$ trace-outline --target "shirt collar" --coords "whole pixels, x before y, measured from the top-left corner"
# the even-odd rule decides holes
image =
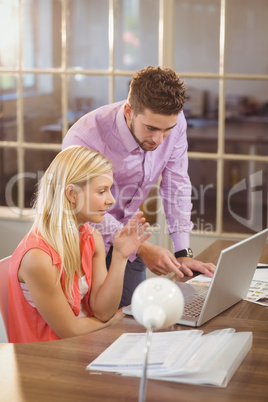
[[[142,152],[144,152],[137,143],[133,137],[126,123],[124,113],[124,103],[119,110],[116,117],[118,130],[119,131],[119,135],[122,141],[122,142],[129,153],[130,153],[135,150],[138,149]]]

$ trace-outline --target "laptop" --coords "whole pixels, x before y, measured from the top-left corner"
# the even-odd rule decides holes
[[[198,327],[232,306],[246,297],[248,291],[268,235],[268,228],[247,238],[221,251],[213,277],[209,285],[196,285],[188,283],[176,282],[183,294],[185,303],[183,316],[176,323],[194,327]],[[123,308],[123,313],[132,315],[131,309],[131,305]],[[199,303],[199,307],[195,306]]]

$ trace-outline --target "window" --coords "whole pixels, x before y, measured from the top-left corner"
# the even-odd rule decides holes
[[[253,233],[267,226],[268,170],[268,143],[267,139],[268,129],[268,88],[267,73],[268,51],[265,41],[268,30],[263,21],[268,17],[267,3],[263,0],[258,0],[255,7],[251,1],[231,0],[193,0],[189,1],[175,0],[174,5],[175,24],[174,41],[174,61],[176,70],[181,72],[188,85],[189,100],[184,107],[188,122],[189,156],[189,171],[193,186],[193,207],[192,217],[196,229],[204,233],[212,230],[216,233]]]
[[[268,140],[268,72],[267,26],[268,10],[265,0],[146,0],[0,0],[0,207],[10,207],[18,216],[27,213],[38,180],[61,147],[62,139],[71,125],[85,113],[104,104],[125,99],[132,73],[147,65],[160,65],[174,68],[187,83],[188,99],[184,109],[188,124],[189,156],[189,173],[194,187],[192,192],[194,233],[215,236],[245,235],[267,226]],[[163,224],[163,215],[155,202],[158,194],[152,193],[145,203],[150,222]],[[9,209],[2,208],[3,214]]]

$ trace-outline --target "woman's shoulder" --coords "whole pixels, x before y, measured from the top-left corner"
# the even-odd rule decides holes
[[[53,263],[54,266],[60,263],[60,258],[58,254],[48,243],[41,235],[40,233],[36,232],[30,231],[22,240],[14,252],[12,256],[13,260],[17,260],[21,261],[24,255],[27,254],[31,255],[36,258],[37,257],[41,257],[47,255]]]
[[[22,262],[26,263],[27,266],[32,267],[45,265],[45,266],[49,265],[53,265],[52,262],[51,256],[43,250],[39,248],[30,248],[25,254],[22,260]]]
[[[21,246],[27,249],[33,248],[33,246],[37,247],[38,248],[48,248],[50,247],[48,243],[45,240],[40,233],[41,232],[31,230],[28,234],[24,237],[19,246]]]
[[[29,277],[30,276],[43,278],[41,277],[49,271],[54,265],[51,257],[48,253],[41,249],[37,248],[30,248],[24,255],[21,261],[19,272],[19,279],[25,281],[25,277]]]
[[[41,237],[37,234],[31,231],[29,233],[25,235],[23,239],[20,242],[14,251],[12,255],[12,259],[15,259],[20,258],[26,253],[30,250],[34,248],[42,249],[46,249],[47,245]]]

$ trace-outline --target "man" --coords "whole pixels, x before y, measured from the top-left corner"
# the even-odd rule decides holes
[[[198,271],[211,277],[216,267],[212,264],[206,264],[194,259],[189,244],[189,234],[192,228],[190,217],[192,205],[191,200],[191,185],[188,174],[188,166],[186,128],[186,122],[182,109],[186,99],[185,83],[171,69],[156,67],[148,67],[137,72],[132,78],[127,100],[104,106],[87,114],[80,119],[69,130],[63,142],[63,148],[74,144],[86,146],[102,153],[114,163],[114,180],[113,195],[116,200],[116,204],[98,227],[104,238],[107,254],[107,266],[109,266],[113,237],[114,232],[123,225],[135,214],[160,176],[161,176],[160,193],[163,202],[169,233],[173,241],[175,256],[168,250],[147,241],[143,243],[129,259],[125,272],[124,289],[120,306],[129,305],[133,291],[140,282],[145,279],[145,270],[146,266],[154,273],[158,275],[174,272],[180,277],[193,275],[192,270]]]

